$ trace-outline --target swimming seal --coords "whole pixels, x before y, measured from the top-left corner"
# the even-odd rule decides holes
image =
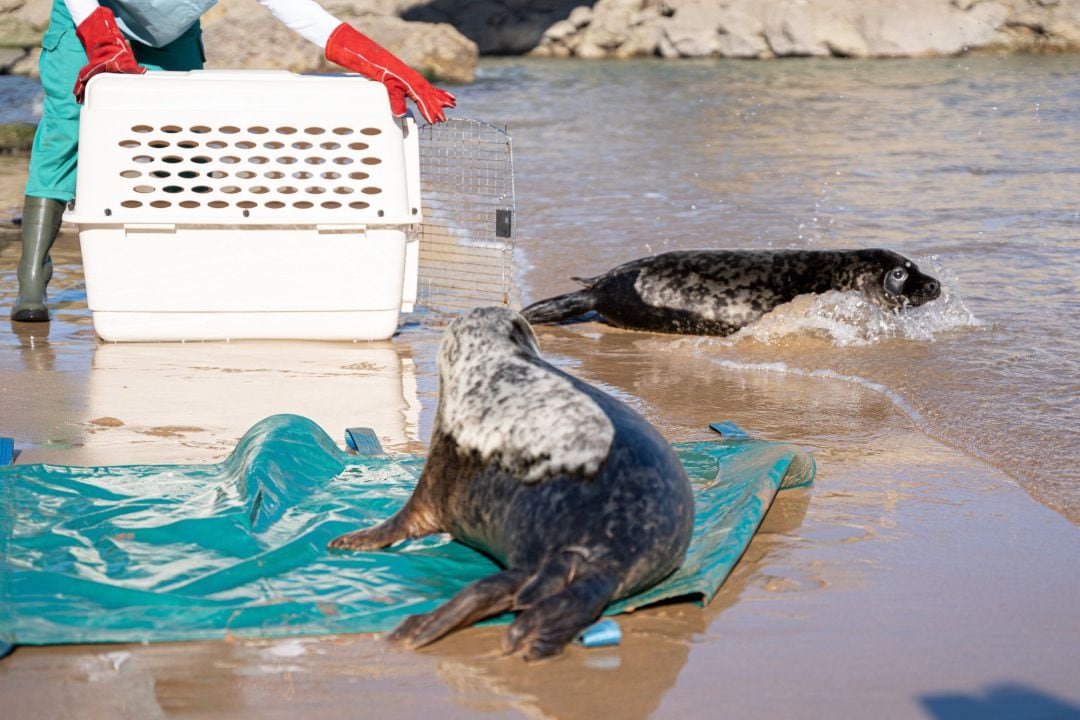
[[[451,322],[438,350],[439,397],[430,451],[414,492],[400,512],[377,526],[343,535],[329,543],[335,549],[368,550],[442,531],[490,556],[506,569],[471,584],[433,612],[408,617],[389,636],[413,648],[429,644],[455,629],[502,612],[520,611],[504,638],[507,652],[522,650],[526,660],[556,655],[601,613],[607,604],[657,583],[682,564],[693,526],[693,496],[687,474],[671,447],[647,421],[623,403],[550,365],[540,357],[535,335],[521,316],[505,308],[477,308]]]
[[[939,281],[919,271],[917,265],[900,254],[884,249],[849,250],[702,250],[672,251],[632,261],[594,278],[575,278],[585,289],[534,303],[521,312],[530,323],[553,323],[597,310],[613,326],[647,331],[704,335],[728,335],[753,322],[777,306],[806,293],[859,290],[867,300],[893,310],[923,304],[940,296]]]

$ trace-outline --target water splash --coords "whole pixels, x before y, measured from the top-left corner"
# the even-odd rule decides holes
[[[907,308],[898,313],[866,301],[860,293],[832,291],[818,295],[801,296],[776,308],[756,322],[722,341],[732,346],[749,337],[765,344],[772,344],[794,334],[806,334],[828,339],[838,347],[870,345],[893,339],[931,341],[939,334],[963,328],[977,327],[983,325],[967,307],[958,293],[958,281],[954,273],[943,267],[935,256],[919,258],[919,264],[942,283],[942,295],[934,301],[918,307]]]

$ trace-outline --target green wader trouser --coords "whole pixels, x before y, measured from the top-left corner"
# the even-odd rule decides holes
[[[45,289],[53,272],[49,253],[58,231],[65,206],[75,195],[80,106],[75,100],[73,91],[79,71],[87,64],[88,59],[63,0],[55,0],[49,26],[43,38],[39,69],[45,96],[43,115],[36,132],[32,150],[24,203],[22,233],[22,252],[18,269],[19,294],[11,316],[12,320],[26,322],[44,322],[50,319],[45,303]],[[204,59],[200,25],[196,23],[175,40],[159,49],[131,40],[132,49],[138,62],[149,70],[183,71],[203,68]]]

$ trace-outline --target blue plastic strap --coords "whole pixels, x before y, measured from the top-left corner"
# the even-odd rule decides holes
[[[725,437],[732,438],[738,438],[751,439],[750,434],[745,431],[732,421],[720,423],[712,423],[708,426],[716,432]]]
[[[361,455],[369,456],[386,454],[373,429],[366,427],[357,427],[345,429],[345,440],[348,447],[352,450]]]
[[[0,466],[4,466],[13,464],[14,454],[14,441],[12,438],[4,437],[0,437]]]
[[[621,641],[621,629],[616,621],[609,618],[605,618],[585,629],[578,639],[578,643],[587,648],[594,648],[618,645]]]

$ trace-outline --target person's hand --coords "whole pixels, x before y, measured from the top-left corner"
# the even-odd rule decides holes
[[[121,32],[112,11],[103,5],[89,15],[76,29],[76,34],[87,52],[88,64],[80,71],[73,91],[77,101],[82,104],[85,94],[85,87],[90,78],[102,72],[137,74],[145,73],[146,69],[138,64],[131,48]]]
[[[387,88],[392,113],[399,117],[406,113],[406,96],[412,99],[427,122],[432,123],[447,120],[442,108],[453,108],[457,104],[454,95],[431,85],[418,73],[389,52],[346,23],[341,23],[330,36],[325,49],[325,59],[384,84]]]

